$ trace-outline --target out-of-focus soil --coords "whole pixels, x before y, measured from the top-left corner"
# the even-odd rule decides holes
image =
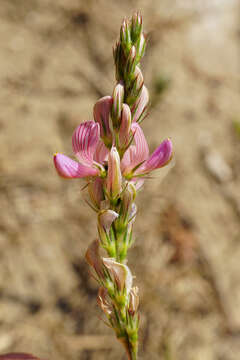
[[[0,353],[11,351],[27,351],[48,359],[88,360],[113,359],[124,359],[125,355],[111,332],[99,318],[101,314],[96,304],[97,284],[90,278],[84,256],[87,246],[96,235],[96,216],[84,202],[80,181],[64,181],[56,175],[52,162],[52,155],[56,150],[71,155],[71,133],[81,121],[92,119],[92,106],[98,98],[111,93],[114,83],[112,47],[117,37],[122,18],[137,9],[142,11],[145,28],[149,33],[149,43],[143,66],[146,82],[152,98],[152,108],[143,126],[152,150],[165,137],[172,137],[175,151],[175,166],[161,182],[159,178],[148,180],[138,199],[139,209],[135,228],[136,242],[129,254],[129,265],[136,276],[135,283],[140,287],[141,307],[140,359],[184,360],[238,360],[240,356],[240,165],[240,128],[239,71],[240,14],[238,2],[233,0],[172,0],[99,1],[95,0],[1,0],[0,13],[0,207]]]

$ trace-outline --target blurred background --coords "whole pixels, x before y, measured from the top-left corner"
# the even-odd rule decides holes
[[[114,82],[112,46],[117,38],[122,19],[141,9],[145,29],[149,34],[149,42],[142,68],[151,97],[151,111],[143,127],[152,150],[166,137],[171,137],[175,151],[175,166],[161,182],[158,178],[148,181],[138,198],[139,211],[135,227],[136,242],[129,253],[129,264],[136,277],[134,283],[140,287],[141,305],[140,358],[170,360],[237,360],[240,356],[240,139],[240,70],[239,55],[240,33],[240,9],[238,0],[98,0],[1,0],[0,5],[0,291],[0,353],[11,351],[27,351],[47,359],[90,360],[113,359],[126,359],[123,351],[111,332],[99,318],[102,314],[96,304],[97,284],[90,278],[84,256],[87,246],[96,235],[96,214],[85,204],[80,181],[64,181],[57,176],[52,161],[52,155],[56,150],[72,156],[71,136],[74,129],[80,122],[92,119],[92,108],[98,98],[112,93]]]

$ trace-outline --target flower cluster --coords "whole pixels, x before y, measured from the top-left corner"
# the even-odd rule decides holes
[[[98,230],[99,238],[90,245],[86,255],[87,261],[94,269],[100,286],[98,298],[98,303],[106,315],[117,336],[124,343],[130,360],[137,357],[137,336],[139,317],[137,313],[138,305],[138,289],[132,286],[132,274],[125,263],[128,249],[132,243],[132,229],[137,211],[135,200],[138,191],[151,172],[168,164],[172,157],[172,144],[170,139],[164,140],[151,155],[140,124],[146,115],[149,102],[149,96],[140,67],[140,61],[144,53],[146,45],[146,37],[143,32],[141,16],[137,13],[132,17],[130,21],[124,20],[120,32],[120,39],[116,44],[113,52],[115,64],[117,82],[114,88],[112,96],[105,96],[97,101],[93,109],[93,120],[81,123],[74,132],[72,138],[72,146],[76,161],[60,153],[54,154],[54,164],[59,175],[65,178],[83,178],[87,183],[90,205],[98,213]],[[108,257],[100,257],[99,246],[106,250]]]

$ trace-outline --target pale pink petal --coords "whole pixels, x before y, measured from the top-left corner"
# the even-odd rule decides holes
[[[54,164],[59,175],[65,178],[80,178],[98,175],[99,171],[99,170],[81,164],[62,154],[58,154],[60,153],[54,155]]]
[[[127,151],[125,153],[121,162],[121,168],[124,175],[125,175],[131,172],[137,165],[142,163],[143,162],[148,158],[149,154],[149,149],[143,132],[141,128],[137,123],[133,123],[131,128],[134,137],[135,145],[131,145]]]
[[[165,139],[153,153],[149,158],[140,168],[136,170],[135,174],[142,174],[147,173],[153,170],[164,166],[171,160],[172,156],[172,143],[170,139]]]
[[[142,88],[140,95],[137,100],[132,109],[133,117],[133,122],[136,122],[140,120],[142,115],[146,110],[148,105],[149,99],[149,94],[147,89],[145,85],[143,85]]]
[[[111,96],[105,96],[97,101],[94,107],[93,111],[94,119],[100,126],[100,135],[103,139],[108,140],[111,144],[112,138],[112,134],[110,128],[110,114],[113,102],[113,100]]]
[[[147,142],[143,132],[141,128],[137,123],[133,123],[131,128],[134,136],[134,139],[136,147],[134,159],[134,163],[135,163],[133,167],[146,160],[149,156],[149,150]]]
[[[108,159],[109,150],[101,140],[98,143],[94,156],[94,160],[99,163],[102,164],[104,164]]]
[[[92,121],[88,121],[79,125],[74,132],[72,138],[72,145],[75,155],[80,162],[85,165],[91,166],[93,162],[93,157],[96,150],[97,145],[99,141],[100,133],[100,128],[99,124]]]

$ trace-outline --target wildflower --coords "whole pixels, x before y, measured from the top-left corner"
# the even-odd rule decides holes
[[[171,160],[172,156],[172,143],[170,139],[164,140],[153,153],[149,157],[149,149],[143,132],[141,128],[137,123],[133,123],[131,128],[134,136],[135,145],[131,145],[125,153],[121,162],[121,167],[123,175],[127,178],[132,178],[136,176],[142,176],[148,174],[152,171],[161,167],[165,166]]]
[[[58,153],[54,155],[54,163],[57,171],[59,175],[65,178],[84,178],[100,176],[104,176],[105,170],[103,165],[107,158],[108,150],[105,146],[104,143],[99,140],[100,136],[100,128],[99,124],[92,121],[88,121],[79,125],[76,129],[72,137],[72,147],[78,162],[62,154]]]

